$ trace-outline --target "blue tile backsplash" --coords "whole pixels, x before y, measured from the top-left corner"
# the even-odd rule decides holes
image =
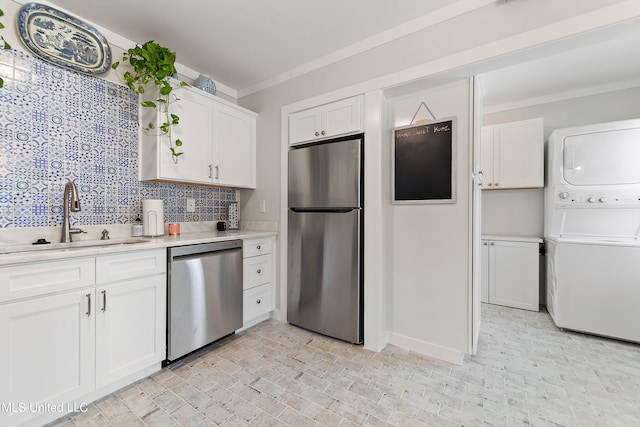
[[[138,181],[137,130],[138,104],[137,94],[125,87],[100,78],[65,70],[37,59],[22,51],[0,49],[0,73],[6,84],[0,91],[0,228],[55,226],[62,226],[63,192],[67,180],[75,180],[81,197],[82,211],[74,214],[72,223],[80,225],[122,224],[132,223],[141,210],[141,199],[164,199],[166,222],[214,221],[226,219],[228,202],[236,200],[237,194],[235,190],[208,187]],[[196,213],[186,213],[186,201],[190,198],[196,200]]]

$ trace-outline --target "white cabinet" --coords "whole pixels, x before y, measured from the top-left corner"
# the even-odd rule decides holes
[[[106,284],[96,288],[96,387],[100,388],[160,362],[165,359],[166,307],[166,258],[164,250],[153,250],[103,256],[96,258],[97,282]]]
[[[256,188],[256,116],[240,109],[217,102],[214,108],[213,131],[214,150],[213,155],[213,181],[216,185],[237,187]]]
[[[272,252],[275,245],[273,236],[264,238],[243,240],[243,329],[267,319],[274,308],[275,297],[274,278],[273,274],[275,270],[274,267],[275,260]]]
[[[172,140],[180,139],[184,144],[176,149],[183,153],[175,163],[170,151],[168,137],[141,131],[139,151],[139,179],[150,181],[166,181],[234,187],[255,188],[256,184],[255,172],[256,158],[256,122],[257,114],[193,87],[181,87],[173,91],[180,100],[171,104],[171,113],[179,116],[179,124],[172,126]],[[140,122],[145,127],[151,122],[156,127],[165,121],[164,115],[151,108],[140,107]]]
[[[6,406],[0,413],[0,426],[14,426],[39,416],[39,408],[28,406],[45,403],[59,405],[81,397],[94,390],[95,342],[94,326],[95,322],[95,306],[94,289],[78,290],[0,305],[0,360],[0,402]]]
[[[363,128],[362,119],[362,96],[356,96],[294,113],[289,116],[289,143],[292,144],[319,139],[323,139],[343,135],[362,132]]]
[[[47,405],[61,405],[64,411],[73,409],[72,403],[90,394],[92,400],[125,385],[117,381],[128,379],[132,382],[160,368],[160,362],[165,359],[166,305],[166,251],[161,249],[53,261],[26,263],[0,267],[0,295],[5,296],[0,302],[0,353],[0,399],[10,410],[0,410],[0,425],[16,425],[36,418],[43,423],[62,416],[64,412],[46,411]],[[20,407],[25,404],[41,405],[36,408]]]
[[[490,303],[535,311],[539,311],[539,246],[542,241],[536,238],[501,237],[489,238],[483,236],[482,244],[481,301]]]
[[[482,189],[533,188],[544,187],[544,149],[543,120],[542,118],[482,127],[481,137],[482,181]]]

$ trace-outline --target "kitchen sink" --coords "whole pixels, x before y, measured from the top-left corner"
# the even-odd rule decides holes
[[[44,244],[25,244],[5,245],[0,247],[0,254],[5,254],[31,252],[50,250],[58,250],[89,247],[97,247],[121,245],[126,245],[142,243],[148,243],[150,240],[138,238],[127,238],[125,239],[95,240],[79,241],[65,243],[55,242]]]

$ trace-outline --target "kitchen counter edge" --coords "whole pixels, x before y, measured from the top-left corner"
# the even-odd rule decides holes
[[[23,252],[9,253],[0,255],[0,266],[16,264],[27,263],[83,257],[128,252],[148,250],[180,246],[240,239],[244,240],[256,238],[277,236],[277,232],[267,231],[240,230],[236,231],[217,232],[213,231],[205,232],[190,232],[177,235],[166,235],[154,237],[141,237],[147,241],[138,243],[100,246],[89,246],[73,248],[55,249],[30,252]]]

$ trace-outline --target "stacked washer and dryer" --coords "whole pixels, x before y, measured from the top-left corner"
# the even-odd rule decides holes
[[[608,123],[556,130],[549,137],[547,183],[545,190],[545,236],[547,243],[547,307],[557,327],[631,341],[640,342],[640,119]]]

